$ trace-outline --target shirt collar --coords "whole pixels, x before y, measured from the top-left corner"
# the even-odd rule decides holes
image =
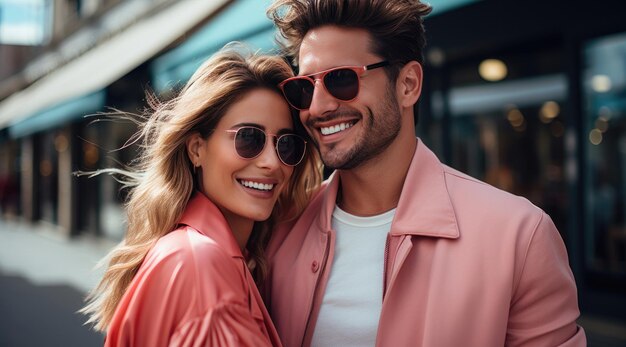
[[[178,225],[185,225],[194,229],[213,240],[227,252],[230,256],[234,257],[243,258],[242,253],[234,236],[231,229],[223,215],[216,205],[202,193],[197,190],[192,196],[187,205]]]

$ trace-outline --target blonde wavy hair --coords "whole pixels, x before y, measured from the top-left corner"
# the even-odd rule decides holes
[[[238,46],[230,46],[223,49],[208,60],[196,71],[177,97],[161,104],[153,95],[148,98],[151,111],[138,118],[139,130],[132,139],[140,143],[140,153],[129,169],[104,169],[91,174],[111,173],[130,190],[125,206],[129,223],[124,240],[103,259],[104,264],[108,259],[108,266],[99,284],[87,297],[88,304],[80,311],[90,316],[87,323],[93,323],[96,330],[106,331],[117,306],[148,252],[159,238],[175,229],[195,188],[193,166],[186,151],[186,141],[193,133],[200,133],[203,138],[207,138],[229,108],[251,90],[265,88],[280,93],[277,85],[283,80],[293,75],[291,68],[282,58],[241,52]],[[261,282],[268,270],[264,250],[269,240],[273,225],[277,222],[296,218],[305,208],[311,193],[321,182],[321,164],[314,146],[307,146],[306,158],[294,170],[290,181],[281,194],[270,218],[264,222],[256,222],[246,248],[248,252],[248,264],[257,283]],[[292,113],[295,131],[304,137],[308,137],[295,113]]]

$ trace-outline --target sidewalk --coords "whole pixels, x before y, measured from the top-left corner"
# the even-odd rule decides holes
[[[90,237],[81,237],[69,240],[51,226],[41,224],[34,226],[0,219],[0,273],[20,276],[26,278],[35,285],[53,285],[57,284],[68,285],[82,292],[86,293],[97,284],[103,273],[103,269],[94,270],[95,264],[102,259],[115,244],[111,241]]]
[[[85,325],[87,317],[77,311],[84,306],[86,293],[97,284],[104,270],[93,270],[94,266],[115,245],[105,240],[85,237],[70,240],[64,237],[52,226],[42,224],[33,226],[12,221],[0,219],[0,313],[0,346],[22,347],[39,346],[102,346],[104,336]]]

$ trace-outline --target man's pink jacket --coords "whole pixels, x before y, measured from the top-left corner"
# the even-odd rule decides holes
[[[160,238],[148,254],[117,308],[108,331],[105,347],[122,346],[150,347],[169,346],[280,346],[280,342],[233,234],[220,210],[203,194],[196,192],[188,204],[177,229]]]
[[[579,313],[576,287],[562,239],[550,218],[541,210],[525,199],[511,195],[443,165],[423,143],[418,141],[387,240],[385,258],[382,306],[377,334],[377,346],[582,346],[586,345],[584,330],[575,324]],[[303,215],[296,222],[279,227],[268,249],[271,271],[264,290],[267,305],[283,344],[289,347],[310,345],[333,260],[335,233],[331,227],[331,218],[340,184],[338,175],[334,174],[315,197]],[[362,187],[373,192],[379,187]]]

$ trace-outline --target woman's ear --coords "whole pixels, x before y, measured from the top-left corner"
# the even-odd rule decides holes
[[[200,166],[201,162],[201,157],[202,149],[205,143],[205,139],[202,138],[200,134],[196,132],[189,137],[186,141],[187,154],[193,166],[196,167]]]
[[[396,85],[398,93],[399,103],[401,107],[413,107],[417,102],[421,94],[423,78],[423,73],[421,64],[416,61],[410,61],[400,70]]]

